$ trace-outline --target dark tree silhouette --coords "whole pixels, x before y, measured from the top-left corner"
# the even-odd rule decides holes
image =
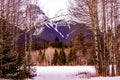
[[[66,56],[64,51],[63,48],[60,52],[59,57],[59,64],[61,65],[65,65],[66,63]]]
[[[58,61],[58,53],[56,49],[55,51],[52,62],[53,65],[57,65]]]

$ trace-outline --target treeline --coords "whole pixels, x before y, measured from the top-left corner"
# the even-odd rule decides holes
[[[71,46],[61,42],[57,36],[56,35],[54,42],[46,41],[48,42],[43,42],[39,43],[41,42],[36,42],[32,44],[32,50],[34,50],[45,49],[49,47],[58,48],[66,48],[71,47]]]
[[[92,34],[92,37],[91,34],[88,36],[87,37],[85,33],[87,32],[82,32],[84,33],[81,33],[75,36],[71,42],[71,44],[67,47],[64,46],[58,47],[59,45],[58,46],[59,42],[59,38],[55,37],[58,39],[55,39],[54,45],[55,45],[57,46],[52,47],[54,46],[49,45],[48,47],[42,48],[37,48],[39,49],[35,51],[37,52],[32,54],[34,54],[38,55],[37,59],[41,61],[37,64],[35,65],[95,65],[95,56],[93,38],[94,38]],[[36,63],[36,61],[32,62],[35,63]],[[38,53],[39,50],[39,55]],[[57,41],[57,45],[56,44]],[[32,51],[34,52],[34,50]],[[52,51],[49,51],[50,50]]]

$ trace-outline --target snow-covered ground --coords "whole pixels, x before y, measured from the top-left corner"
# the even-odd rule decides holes
[[[36,76],[31,79],[25,79],[28,80],[120,80],[120,76],[114,77],[95,77],[96,71],[94,66],[35,66],[37,76]],[[0,79],[1,80],[7,80],[5,79]]]
[[[116,77],[92,77],[95,76],[96,70],[95,72],[95,67],[91,66],[37,66],[35,67],[36,69],[37,76],[31,79],[32,80],[120,80],[120,76]],[[78,75],[79,74],[81,75]]]

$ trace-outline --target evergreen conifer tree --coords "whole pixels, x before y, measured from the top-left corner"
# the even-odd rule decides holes
[[[76,51],[70,50],[70,54],[69,52],[67,59],[67,64],[72,64],[75,63],[75,57],[76,59],[75,52]],[[74,63],[72,63],[72,62],[73,62]]]
[[[8,78],[12,78],[17,75],[19,70],[17,64],[16,66],[17,60],[17,55],[15,54],[18,54],[14,51],[13,47],[14,49],[13,41],[13,37],[14,39],[13,35],[12,31],[13,32],[11,28],[10,24],[8,24],[5,20],[1,19],[0,20],[0,25],[2,32],[0,33],[1,37],[1,42],[2,40],[0,47],[1,45],[0,50],[1,59],[0,57],[1,64],[0,66],[1,70],[1,75],[2,73],[1,77]]]
[[[66,56],[64,51],[63,48],[60,52],[59,57],[59,64],[61,65],[65,65],[66,63]]]
[[[41,49],[38,55],[40,57],[38,59],[40,64],[44,59],[45,57],[45,55],[46,54],[42,53]]]
[[[14,46],[14,34],[13,25],[10,24],[10,23],[3,19],[0,19],[0,28],[1,26],[0,30],[1,28],[0,37],[0,77],[3,78],[8,78],[17,79],[21,79],[34,76],[34,74],[31,74],[28,70],[27,72],[27,67],[26,70],[25,70],[20,67],[24,64],[22,62],[24,61],[19,59],[21,58],[22,59],[21,57],[25,57],[23,56],[19,56],[18,53],[19,52],[14,49],[15,44]],[[20,52],[19,53],[20,55]]]
[[[52,62],[53,65],[57,65],[58,61],[58,53],[56,49],[55,51]]]

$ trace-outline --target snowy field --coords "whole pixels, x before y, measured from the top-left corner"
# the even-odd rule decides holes
[[[32,79],[27,79],[30,80],[120,80],[120,79],[119,75],[118,77],[92,77],[95,76],[96,70],[95,72],[95,67],[91,66],[38,66],[40,67],[36,66],[36,70],[37,76]]]
[[[95,67],[93,66],[35,66],[37,76],[36,76],[31,79],[25,79],[28,80],[120,80],[120,76],[114,77],[95,77],[96,71],[95,72]],[[0,79],[1,80],[7,80],[5,79]]]

